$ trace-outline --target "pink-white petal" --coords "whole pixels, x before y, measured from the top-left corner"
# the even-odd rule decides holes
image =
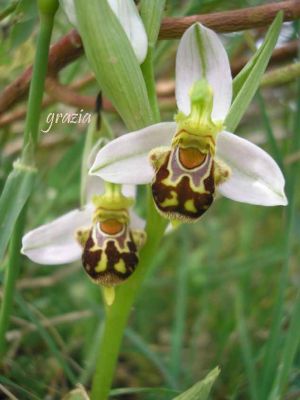
[[[64,11],[71,24],[75,27],[77,26],[77,20],[75,7],[74,0],[60,0],[60,5]]]
[[[145,60],[148,48],[148,41],[146,32],[143,23],[136,6],[133,0],[108,0],[109,5],[119,20],[132,46],[138,60],[140,64]]]
[[[232,173],[229,179],[218,187],[219,192],[226,197],[238,201],[253,204],[266,206],[287,205],[287,199],[284,191],[285,179],[278,165],[270,155],[260,148],[247,140],[228,132],[222,132],[217,136],[216,157],[226,163],[230,168]]]
[[[75,233],[78,228],[88,228],[92,223],[92,215],[93,207],[90,203],[84,209],[71,211],[49,223],[41,226],[27,233],[22,240],[22,248],[21,252],[33,261],[39,264],[51,265],[56,265],[68,263],[81,259],[82,249],[75,239]]]
[[[148,47],[148,41],[146,32],[143,23],[136,6],[133,0],[107,0],[110,6],[123,28],[130,42],[140,64],[143,62],[146,56]],[[74,27],[78,26],[75,7],[74,0],[60,0],[60,4],[69,20]]]
[[[172,122],[165,122],[152,125],[137,131],[123,135],[112,141],[101,149],[98,153],[95,161],[90,171],[90,174],[97,175],[108,182],[124,184],[143,184],[151,182],[154,173],[148,159],[150,150],[157,147],[170,145],[173,136],[176,130],[176,123]]]
[[[231,104],[232,94],[232,79],[229,61],[226,51],[221,41],[215,32],[205,27],[201,23],[196,23],[189,27],[185,32],[180,41],[177,52],[176,63],[176,97],[178,108],[187,115],[190,113],[190,102],[189,93],[194,83],[201,79],[205,78],[212,87],[214,95],[214,99],[212,116],[213,120],[224,120],[227,114]]]
[[[131,209],[130,212],[130,225],[131,229],[144,230],[146,223],[146,221],[140,217]]]

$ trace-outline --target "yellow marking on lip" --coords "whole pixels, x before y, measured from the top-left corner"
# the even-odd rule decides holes
[[[172,190],[170,193],[172,197],[170,198],[165,199],[161,204],[160,202],[160,206],[163,207],[175,206],[179,204],[177,198],[177,194],[176,192]]]
[[[95,271],[98,272],[102,272],[106,270],[107,268],[107,257],[104,252],[101,254],[101,258],[99,262],[95,268]]]
[[[187,211],[191,212],[195,212],[196,214],[197,210],[194,204],[194,200],[192,199],[190,199],[185,202],[184,207]]]
[[[123,259],[120,259],[119,262],[114,265],[114,269],[119,272],[122,273],[126,273],[126,267],[125,263]]]

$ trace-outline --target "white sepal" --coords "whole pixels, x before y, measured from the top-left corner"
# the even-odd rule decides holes
[[[56,265],[70,263],[80,259],[82,254],[82,249],[75,239],[75,233],[78,228],[87,228],[92,225],[92,218],[93,206],[90,204],[81,210],[73,210],[49,223],[41,226],[27,233],[22,240],[22,247],[21,252],[33,261],[40,264],[51,265]]]
[[[146,221],[140,217],[139,217],[131,208],[129,212],[130,214],[130,225],[131,229],[144,230],[146,223]]]
[[[60,6],[63,8],[64,12],[69,20],[70,23],[75,27],[79,26],[78,25],[76,16],[76,12],[75,7],[74,0],[60,0]]]
[[[176,130],[176,122],[165,122],[146,127],[142,129],[122,136],[112,141],[101,149],[98,153],[95,161],[89,173],[93,175],[97,175],[108,182],[124,184],[145,184],[151,182],[154,175],[154,171],[149,162],[149,153],[154,147],[166,146],[170,145],[173,136]]]
[[[231,175],[229,179],[218,187],[218,191],[223,195],[233,200],[253,204],[266,206],[287,205],[287,199],[284,190],[285,179],[279,167],[272,157],[260,148],[247,140],[228,132],[222,132],[217,136],[216,153],[216,157],[226,163],[231,168]]]
[[[212,87],[214,96],[212,116],[212,120],[224,120],[227,114],[231,104],[232,94],[232,80],[230,66],[226,51],[222,43],[216,33],[199,23],[195,23],[185,31],[180,41],[176,58],[176,97],[178,109],[188,115],[190,112],[190,100],[189,93],[194,83],[201,79],[205,78]]]
[[[146,32],[143,23],[136,6],[133,0],[108,0],[108,3],[122,26],[132,46],[140,65],[145,60],[148,48],[148,41]],[[78,27],[78,25],[74,0],[60,0],[61,5],[70,22],[74,27]]]
[[[147,54],[148,46],[148,41],[146,32],[143,23],[136,6],[133,0],[108,0],[109,5],[117,17],[123,28],[132,46],[138,60],[140,64],[145,60]]]
[[[87,175],[86,180],[86,193],[85,198],[87,203],[91,202],[93,197],[96,195],[100,195],[104,193],[105,185],[104,181],[100,178],[96,176]]]

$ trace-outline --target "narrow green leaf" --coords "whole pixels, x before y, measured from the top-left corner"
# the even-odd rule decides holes
[[[141,388],[137,388],[131,387],[133,388],[125,388],[113,389],[110,391],[110,395],[115,397],[134,394],[144,394],[157,396],[162,395],[167,395],[169,399],[168,395],[172,395],[176,394],[176,391],[174,390],[169,389],[165,388],[149,388],[145,387]]]
[[[235,130],[250,103],[258,88],[262,77],[266,69],[273,50],[276,44],[281,27],[283,18],[282,12],[279,12],[268,31],[263,44],[258,50],[253,57],[233,81],[234,100],[231,107],[225,122],[226,128],[231,131]]]
[[[280,32],[282,21],[282,13],[278,13],[278,14],[271,25],[267,33],[264,41],[261,46],[260,46],[252,57],[234,79],[233,82],[233,93],[234,99],[238,93],[245,82],[248,78],[256,64],[260,58],[263,52],[270,43],[272,39],[272,35],[279,30]],[[279,36],[279,31],[278,34]]]
[[[174,400],[206,400],[208,397],[212,387],[220,372],[220,371],[219,367],[217,367],[211,371],[204,379],[197,383],[189,389],[183,393],[173,399]]]
[[[10,48],[13,49],[19,46],[27,40],[33,31],[37,22],[38,12],[36,1],[32,0],[21,0],[17,5],[15,12],[15,18],[17,23],[13,25],[10,36]]]
[[[273,381],[268,381],[273,384],[269,397],[270,400],[275,400],[283,398],[287,389],[291,375],[291,371],[295,362],[295,369],[297,364],[297,359],[295,360],[299,351],[300,339],[299,335],[300,323],[300,290],[298,289],[297,297],[295,299],[287,333],[279,363],[275,359],[273,365],[277,367],[276,375],[272,375]],[[296,214],[296,192],[299,182],[299,167],[296,163],[291,166],[288,186],[289,200],[286,231],[286,256],[284,268],[287,283],[289,276],[289,268],[291,263],[293,243],[292,234],[295,228]],[[297,107],[295,111],[295,117],[293,129],[294,133],[292,143],[293,151],[297,152],[300,148],[300,141],[299,137],[300,127],[300,79],[297,80]],[[276,310],[280,317],[280,321],[282,321],[283,309],[284,302],[282,301],[279,308]],[[268,378],[272,373],[272,364],[270,363],[269,373],[265,375]],[[275,346],[279,342],[277,336],[273,340]],[[280,300],[284,298],[285,291],[283,292]],[[299,25],[298,25],[295,32],[299,32]],[[269,345],[270,351],[272,350],[271,343]]]
[[[148,39],[148,49],[147,56],[144,62],[141,66],[142,72],[146,83],[149,101],[155,118],[155,122],[160,122],[160,114],[157,97],[156,90],[153,61],[154,59],[154,49],[157,39],[159,32],[162,17],[165,4],[165,0],[154,0],[150,2],[147,0],[141,0],[141,17],[143,21],[147,35]]]
[[[149,0],[142,0],[140,8],[141,10],[141,16],[144,23],[148,38],[148,47],[154,47],[158,36],[162,17],[163,11],[165,6],[166,0],[153,0],[149,2]]]
[[[1,21],[7,17],[9,15],[13,13],[18,5],[19,1],[17,0],[16,0],[10,4],[4,4],[4,8],[0,10],[0,21]]]
[[[98,82],[105,95],[110,99],[117,110],[130,130],[138,129],[154,122],[148,98],[145,82],[138,62],[131,45],[124,31],[116,17],[106,1],[90,0],[86,2],[75,0],[77,16],[79,24],[79,28],[84,45],[86,55],[90,65],[94,72]]]
[[[39,317],[36,314],[32,305],[27,305],[23,297],[16,293],[15,295],[15,299],[18,305],[22,311],[26,316],[37,328],[37,332],[47,345],[50,351],[60,364],[66,376],[71,383],[75,385],[76,381],[76,377],[74,373],[70,367],[64,355],[61,350],[57,345],[51,334],[42,324]]]
[[[0,260],[3,258],[5,251],[13,230],[16,221],[32,191],[34,185],[36,174],[36,169],[21,169],[17,164],[8,177],[0,198]]]
[[[255,367],[255,361],[253,356],[253,352],[252,345],[247,326],[245,317],[244,308],[244,302],[243,293],[240,287],[237,287],[236,291],[235,300],[235,305],[236,321],[240,342],[241,351],[245,366],[245,369],[248,377],[250,397],[253,400],[259,399],[258,393],[257,376]]]

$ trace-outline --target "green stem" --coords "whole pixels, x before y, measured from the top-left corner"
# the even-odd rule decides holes
[[[176,283],[176,288],[174,302],[174,321],[171,342],[171,346],[170,365],[174,380],[177,382],[176,389],[180,388],[180,381],[183,375],[182,366],[182,347],[185,330],[186,312],[187,307],[188,281],[188,268],[182,268],[188,258],[188,236],[186,226],[182,226],[180,234],[180,256],[178,257]]]
[[[116,296],[113,304],[107,308],[107,313],[103,335],[101,339],[98,352],[96,370],[93,378],[91,394],[91,400],[105,400],[108,398],[122,340],[130,312],[137,295],[149,269],[167,225],[167,221],[161,218],[158,214],[154,206],[152,198],[152,194],[149,190],[148,195],[148,214],[146,230],[147,236],[147,242],[140,254],[140,261],[137,269],[131,278],[116,290]],[[148,124],[153,121],[160,122],[160,116],[156,93],[153,64],[153,50],[158,32],[158,27],[154,27],[152,22],[148,26],[148,37],[151,36],[151,44],[149,45],[146,59],[141,67],[146,86],[152,114],[148,119]],[[164,1],[160,0],[158,3],[148,2],[144,10],[149,12],[144,21],[150,21],[154,15],[157,16],[153,20],[159,27]],[[149,35],[149,30],[151,30],[151,35]]]
[[[14,205],[16,210],[11,218],[11,223],[10,227],[14,226],[11,242],[10,253],[10,261],[6,273],[3,291],[4,295],[0,313],[0,356],[2,356],[5,350],[5,334],[8,327],[11,312],[15,286],[19,274],[20,252],[24,222],[26,215],[25,205],[33,188],[33,180],[31,177],[34,169],[35,151],[39,135],[38,129],[44,85],[46,75],[50,42],[54,18],[58,5],[58,0],[38,0],[38,5],[40,13],[40,28],[34,65],[32,79],[30,87],[27,116],[26,116],[24,137],[21,160],[14,169],[11,179],[15,184],[11,184],[7,197],[11,204],[13,196],[17,201]],[[20,186],[27,194],[23,199],[20,207],[20,192],[18,192]],[[5,232],[7,236],[9,232]]]
[[[55,13],[40,13],[40,29],[38,37],[37,47],[29,94],[28,105],[28,112],[26,116],[24,135],[24,141],[22,155],[22,163],[29,165],[34,165],[34,157],[39,137],[39,124],[44,87],[47,70],[49,49],[54,20]]]
[[[6,348],[6,344],[5,335],[8,328],[13,302],[15,286],[17,278],[19,274],[21,257],[20,249],[25,221],[26,215],[26,208],[24,208],[20,215],[14,228],[12,239],[10,244],[9,255],[9,260],[6,269],[4,284],[3,296],[1,309],[0,316],[0,359],[4,355]]]
[[[147,56],[144,62],[141,66],[142,72],[145,80],[150,104],[153,114],[154,114],[155,122],[159,122],[160,120],[160,113],[157,99],[154,73],[153,62],[153,47],[149,46]]]
[[[116,290],[116,297],[113,305],[108,308],[104,332],[100,344],[98,352],[98,359],[92,385],[91,400],[106,400],[109,394],[114,372],[123,335],[131,309],[140,287],[148,271],[157,250],[165,229],[167,223],[157,213],[153,205],[151,196],[149,194],[149,214],[147,228],[147,243],[140,253],[140,262],[136,271],[130,279]]]

